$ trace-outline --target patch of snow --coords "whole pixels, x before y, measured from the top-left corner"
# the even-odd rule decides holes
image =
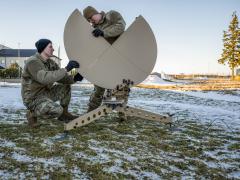
[[[97,147],[89,145],[89,148],[96,151],[96,153],[100,155],[100,159],[101,157],[105,157],[105,158],[109,156],[105,156],[104,153],[113,153],[115,156],[120,157],[128,161],[132,162],[137,161],[137,158],[121,151],[109,149],[101,147]]]
[[[75,168],[71,169],[71,174],[72,172],[73,176],[72,178],[74,179],[89,180],[90,179],[87,175],[87,174],[81,171],[78,167],[73,167]]]
[[[96,163],[104,163],[109,161],[110,159],[109,155],[108,155],[104,153],[99,153],[103,151],[102,150],[100,147],[97,151],[96,156],[89,156],[88,154],[81,152],[79,152],[75,153],[75,157],[82,159],[86,159],[95,164]]]
[[[45,138],[42,144],[41,143],[42,147],[50,147],[55,144],[51,141],[53,140],[50,140],[48,137],[46,140]]]
[[[74,147],[70,144],[64,144],[63,147],[70,148]]]
[[[3,109],[1,108],[15,109],[19,109],[24,108],[23,102],[22,101],[20,88],[6,87],[1,87],[0,90],[0,108]]]
[[[238,170],[233,172],[232,172],[228,174],[228,178],[235,179],[240,179],[240,170]]]
[[[231,95],[227,94],[219,94],[219,92],[215,91],[206,92],[200,91],[174,91],[172,92],[176,92],[184,94],[191,96],[198,97],[206,99],[220,100],[232,102],[240,102],[240,97],[238,96]]]
[[[136,178],[139,179],[145,179],[158,180],[162,178],[157,174],[153,172],[142,171],[140,174],[141,175]]]
[[[13,174],[8,171],[4,170],[0,170],[0,176],[2,180],[8,180],[13,178]]]
[[[43,158],[36,158],[35,157],[34,162],[39,162],[44,164],[46,166],[44,167],[52,166],[57,167],[55,166],[59,167],[63,167],[65,166],[64,161],[62,157],[55,157],[47,159]]]
[[[24,154],[20,154],[16,152],[15,151],[12,155],[12,158],[18,161],[23,162],[30,163],[34,162],[38,162],[43,163],[46,168],[49,166],[65,167],[64,162],[62,157],[53,157],[48,159],[42,158],[37,158],[28,156]]]
[[[20,87],[21,85],[21,83],[12,83],[4,82],[0,82],[0,86],[7,87],[7,86],[14,87]]]
[[[174,82],[167,81],[165,80],[160,78],[156,75],[149,75],[144,81],[139,84],[154,85],[168,85],[177,84]]]
[[[114,162],[115,164],[112,166],[108,168],[106,168],[102,169],[106,172],[113,173],[123,173],[126,171],[121,168],[122,160],[118,159],[115,159]]]
[[[4,153],[0,153],[0,158],[2,158],[5,154]]]
[[[73,138],[74,137],[69,137],[67,136],[63,133],[59,133],[55,135],[55,136],[47,138],[43,140],[43,143],[41,143],[42,148],[43,147],[47,147],[48,149],[50,148],[56,143],[65,139],[66,138],[68,138],[68,140],[73,141],[74,141]],[[68,148],[72,148],[72,145],[70,144],[64,144],[63,146]]]
[[[0,147],[10,147],[11,148],[16,147],[16,144],[14,142],[8,141],[1,139],[0,140]]]
[[[16,160],[17,161],[23,162],[27,162],[30,163],[34,161],[35,159],[26,155],[22,154],[24,155],[15,152],[12,154],[12,158]]]
[[[140,170],[141,168],[138,166],[134,166],[136,167],[134,168],[139,170],[134,170],[128,169],[128,170],[121,168],[123,162],[121,161],[123,160],[117,159],[116,160],[114,165],[108,168],[106,168],[102,169],[106,172],[111,173],[118,173],[126,175],[130,175],[136,178],[137,179],[151,179],[156,180],[161,179],[159,175],[153,172],[151,172]]]

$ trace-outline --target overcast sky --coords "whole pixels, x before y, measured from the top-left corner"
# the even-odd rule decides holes
[[[232,17],[232,12],[237,11],[238,16],[240,12],[240,0],[120,0],[116,0],[112,1],[108,0],[38,0],[7,0],[5,1],[0,1],[0,43],[12,48],[23,48],[21,49],[35,48],[34,43],[40,38],[48,38],[52,40],[54,45],[56,56],[58,47],[60,46],[61,57],[63,66],[67,64],[68,59],[64,48],[63,39],[63,33],[65,24],[72,11],[77,8],[81,11],[88,5],[94,6],[97,10],[102,11],[116,10],[120,12],[124,18],[128,27],[134,20],[140,14],[148,21],[155,35],[158,46],[158,56],[156,64],[153,71],[169,73],[207,73],[230,74],[230,69],[226,66],[220,65],[216,62],[221,56],[223,45],[222,40],[223,30],[227,30]]]

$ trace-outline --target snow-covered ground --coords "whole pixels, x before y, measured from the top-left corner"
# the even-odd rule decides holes
[[[145,109],[160,114],[170,114],[173,118],[173,130],[166,138],[165,135],[154,136],[162,131],[165,133],[165,128],[159,129],[157,123],[148,121],[135,121],[126,123],[124,130],[118,129],[118,125],[114,120],[110,119],[110,124],[105,121],[92,129],[84,129],[72,135],[69,140],[61,145],[65,153],[74,149],[81,149],[69,154],[77,160],[83,161],[87,165],[88,169],[82,168],[82,164],[78,165],[76,164],[69,169],[76,179],[80,178],[87,179],[92,176],[87,173],[91,171],[91,166],[101,169],[101,172],[112,174],[114,178],[154,179],[165,178],[164,174],[170,174],[174,177],[180,177],[187,179],[200,176],[203,174],[205,178],[215,177],[230,178],[240,178],[240,168],[239,164],[240,156],[239,146],[240,136],[240,90],[232,91],[211,91],[207,92],[197,91],[170,91],[154,89],[150,89],[132,88],[129,100],[129,105]],[[0,135],[0,148],[14,150],[10,155],[0,149],[0,161],[11,163],[4,157],[8,156],[15,161],[27,164],[28,170],[25,172],[19,168],[13,173],[9,170],[0,167],[0,176],[4,179],[20,177],[22,179],[29,177],[34,177],[30,170],[37,170],[28,164],[43,164],[46,169],[51,168],[45,172],[46,178],[51,178],[48,173],[54,170],[54,167],[62,169],[66,168],[68,161],[63,156],[57,156],[45,158],[40,155],[36,157],[27,154],[31,149],[17,145],[18,138],[10,140],[4,135]],[[5,125],[21,125],[26,122],[25,113],[25,109],[21,99],[21,89],[19,84],[5,84],[0,87],[0,124]],[[87,104],[93,86],[78,84],[73,86],[70,110],[78,114],[82,114],[86,112]],[[42,148],[46,148],[51,152],[55,146],[61,146],[54,141],[61,133],[52,134],[50,130],[46,130],[53,137],[38,140]],[[27,140],[32,138],[30,132],[25,132],[20,135],[22,141]],[[207,172],[209,169],[212,170],[208,177]],[[77,140],[81,137],[87,137],[83,140]],[[102,134],[104,134],[103,140],[100,141]],[[87,144],[87,150],[83,149]],[[19,126],[14,126],[14,130]],[[80,143],[76,147],[76,142]],[[158,170],[157,166],[162,166]],[[18,176],[19,171],[22,175]],[[200,153],[195,156],[194,153]],[[197,131],[193,131],[196,127]],[[194,154],[187,154],[190,152]]]
[[[233,128],[240,128],[240,98],[239,91],[234,91],[234,94],[224,94],[224,92],[218,91],[203,92],[199,91],[162,91],[155,89],[141,89],[135,88],[130,99],[129,104],[142,107],[143,108],[151,110],[157,113],[169,113],[174,115],[174,117],[179,118],[183,116],[181,115],[187,113],[188,118],[194,119],[200,122],[209,123],[215,122],[219,125],[225,126]]]
[[[133,88],[129,100],[129,105],[140,107],[144,109],[150,110],[162,114],[173,114],[175,118],[181,117],[183,112],[188,114],[188,118],[196,119],[201,122],[210,123],[214,122],[219,124],[223,126],[227,124],[228,128],[240,128],[240,91],[235,91],[231,94],[227,94],[222,91],[211,91],[207,92],[197,91],[166,91],[154,89],[149,89]],[[11,85],[8,84],[7,86],[0,86],[0,122],[8,123],[21,122],[25,121],[25,117],[21,117],[25,108],[22,102],[21,95],[21,89],[19,84],[15,84]],[[86,104],[88,100],[89,96],[84,94],[84,90],[88,89],[92,89],[92,86],[82,85],[77,84],[72,88],[76,90],[73,92],[72,103]],[[80,108],[78,114],[81,114],[85,111]],[[19,116],[16,121],[14,117]],[[81,90],[81,87],[85,87],[85,89]]]

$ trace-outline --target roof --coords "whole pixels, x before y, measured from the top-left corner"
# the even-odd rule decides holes
[[[29,57],[35,54],[38,51],[35,49],[1,49],[0,52],[0,57]]]
[[[4,67],[0,65],[0,69],[6,69]]]
[[[4,45],[0,44],[0,49],[10,49],[10,48]]]

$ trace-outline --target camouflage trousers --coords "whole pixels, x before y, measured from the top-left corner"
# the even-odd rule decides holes
[[[101,105],[102,101],[102,98],[104,94],[105,90],[105,89],[96,85],[94,85],[94,90],[90,97],[90,99],[88,105],[88,112],[89,112],[97,108]]]
[[[94,85],[94,90],[90,97],[90,99],[88,105],[88,112],[89,112],[97,108],[101,105],[103,96],[105,91],[105,89],[96,85]],[[127,104],[128,100],[128,92],[127,94],[125,93],[120,93],[120,95],[116,97],[117,101],[119,99],[124,99],[125,103]],[[120,112],[118,114],[120,119],[126,119],[125,114]]]
[[[26,105],[29,110],[33,112],[35,117],[40,117],[44,119],[47,119],[59,117],[63,112],[63,108],[68,106],[71,98],[71,85],[57,84],[50,89],[45,91],[38,96],[31,102],[27,104]],[[60,104],[56,103],[56,101],[60,101]]]

